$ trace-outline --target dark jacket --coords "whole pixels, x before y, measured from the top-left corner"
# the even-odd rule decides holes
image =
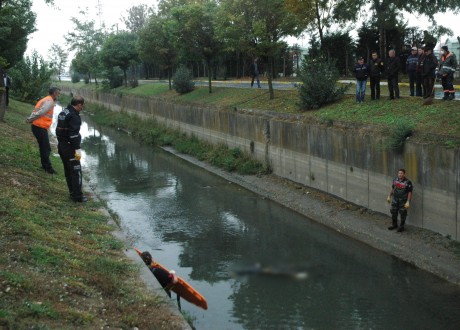
[[[417,55],[409,55],[406,61],[406,71],[407,73],[411,72],[415,72],[417,68],[417,65],[419,56]]]
[[[448,52],[448,54],[442,56],[441,58],[439,72],[443,75],[451,73],[453,74],[456,70],[457,65],[457,61],[454,53],[450,52]]]
[[[58,118],[56,129],[56,136],[59,142],[68,143],[75,149],[80,149],[81,141],[80,129],[81,125],[81,120],[79,112],[72,106],[68,104],[68,107],[64,109],[59,113]]]
[[[354,70],[355,76],[357,80],[362,81],[367,79],[369,75],[369,69],[367,64],[363,63],[362,65],[358,63],[355,66]]]
[[[435,57],[433,53],[432,53],[428,55],[423,55],[423,61],[421,61],[421,73],[422,77],[435,77],[435,72],[438,65],[438,61],[436,57]]]
[[[413,185],[411,181],[406,178],[405,177],[402,181],[397,177],[396,176],[393,180],[392,184],[393,192],[395,198],[399,198],[405,200],[409,199],[408,198],[408,194],[413,191]]]
[[[400,70],[401,64],[400,66],[400,61],[399,57],[395,57],[397,56],[393,57],[388,57],[387,61],[386,70],[387,77],[394,77],[398,75]]]
[[[382,59],[378,58],[376,59],[371,59],[371,63],[370,61],[369,66],[370,76],[373,77],[380,77],[382,73],[384,70],[384,63]]]

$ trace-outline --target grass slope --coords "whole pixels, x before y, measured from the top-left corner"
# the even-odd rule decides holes
[[[75,329],[118,328],[127,329],[136,326],[142,329],[180,329],[183,321],[178,315],[173,315],[164,299],[149,293],[139,279],[139,269],[123,256],[123,243],[111,236],[112,227],[107,224],[107,217],[98,210],[105,205],[100,202],[93,201],[83,204],[72,203],[69,199],[60,158],[52,157],[53,167],[58,170],[58,175],[49,175],[41,169],[37,144],[28,125],[24,121],[31,111],[31,106],[12,100],[6,114],[6,122],[0,124],[0,320],[0,328],[11,329]]]

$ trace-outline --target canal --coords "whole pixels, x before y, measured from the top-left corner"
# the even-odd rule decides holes
[[[178,274],[191,284],[207,298],[209,308],[206,312],[182,300],[182,309],[193,318],[196,329],[460,329],[460,288],[397,259],[342,236],[286,208],[257,195],[159,149],[139,145],[127,134],[105,128],[97,128],[86,120],[82,127],[84,172],[90,174],[92,183],[98,193],[120,217],[121,225],[133,246],[150,251],[155,259]]]

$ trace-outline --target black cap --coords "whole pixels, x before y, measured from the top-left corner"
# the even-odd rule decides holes
[[[449,46],[445,45],[440,48],[446,51],[448,51],[448,47]]]

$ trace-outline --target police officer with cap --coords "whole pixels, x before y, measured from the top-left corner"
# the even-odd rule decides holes
[[[80,129],[82,121],[81,122],[80,113],[84,106],[84,99],[80,95],[72,98],[70,105],[69,105],[59,113],[56,130],[56,134],[58,141],[58,151],[64,166],[65,175],[71,199],[76,202],[86,202],[87,198],[82,194],[82,175],[80,159],[81,159],[81,140]]]

